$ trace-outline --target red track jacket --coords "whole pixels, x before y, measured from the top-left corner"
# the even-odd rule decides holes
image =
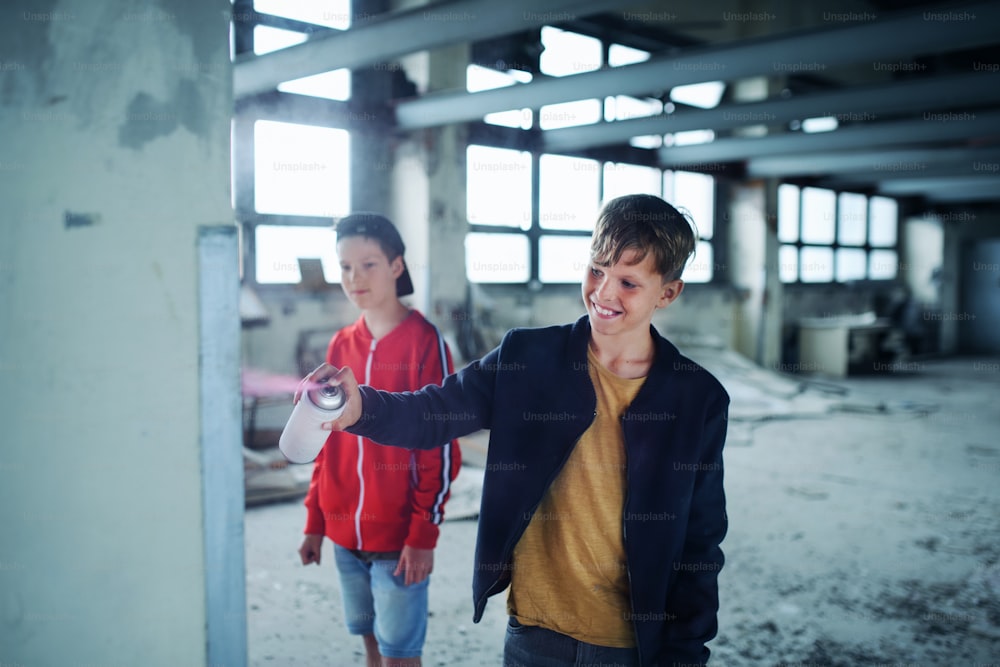
[[[323,534],[342,547],[370,551],[399,551],[404,545],[426,549],[435,547],[445,504],[450,495],[450,486],[460,469],[461,455],[457,440],[431,450],[415,451],[379,445],[367,439],[344,432],[333,432],[315,461],[311,484],[305,500],[307,511],[306,534]],[[334,334],[328,347],[327,362],[337,367],[350,366],[360,383],[391,391],[416,390],[428,384],[438,384],[453,370],[450,352],[439,331],[415,309],[401,324],[378,341],[373,338],[362,318]]]

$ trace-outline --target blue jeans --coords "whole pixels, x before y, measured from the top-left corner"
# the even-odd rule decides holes
[[[334,544],[335,563],[340,574],[342,594],[348,631],[357,635],[374,635],[382,656],[397,658],[420,657],[426,634],[428,611],[428,592],[429,578],[417,584],[405,586],[405,574],[393,576],[399,559],[380,559],[360,558],[349,550]]]
[[[505,637],[503,667],[639,667],[638,649],[634,648],[622,648],[606,647],[582,642],[566,635],[540,627],[521,625],[514,617],[510,617]]]

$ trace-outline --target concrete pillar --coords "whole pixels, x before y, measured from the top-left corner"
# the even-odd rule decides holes
[[[730,229],[728,235],[731,278],[740,295],[734,309],[734,348],[761,365],[776,368],[781,360],[781,285],[777,273],[778,264],[776,182],[755,181],[731,186],[728,208],[723,212]],[[763,76],[734,82],[731,95],[733,101],[750,102],[767,99],[779,84]],[[770,119],[762,116],[759,124],[741,129],[737,136],[761,136],[767,133]]]
[[[728,189],[728,209],[723,212],[728,228],[730,278],[737,293],[737,299],[733,306],[733,348],[750,359],[758,359],[758,338],[760,334],[764,303],[766,230],[764,192],[760,182],[748,185],[732,184]]]
[[[766,180],[763,187],[764,195],[765,244],[764,249],[764,287],[758,344],[757,361],[763,367],[778,368],[782,360],[783,302],[783,287],[779,273],[779,244],[777,236],[778,188],[779,183],[773,179]]]
[[[115,0],[11,0],[0,9],[0,194],[5,215],[0,227],[0,409],[0,665],[207,665],[212,626],[224,621],[243,628],[243,608],[224,619],[206,613],[206,580],[217,574],[206,567],[202,442],[203,426],[201,377],[229,378],[223,403],[238,402],[238,366],[200,367],[200,339],[218,342],[217,361],[238,350],[238,339],[217,337],[199,319],[199,245],[205,226],[223,230],[210,256],[237,262],[229,194],[231,71],[228,48],[230,3],[225,0],[185,0],[155,4]],[[217,296],[236,299],[235,280]],[[227,657],[226,664],[239,665],[240,646]],[[242,501],[242,485],[228,491]],[[242,560],[233,573],[242,580]]]
[[[396,145],[392,179],[392,215],[400,226],[407,245],[407,259],[415,287],[413,303],[446,333],[455,333],[452,309],[464,301],[467,284],[465,266],[465,236],[467,232],[466,201],[466,156],[467,134],[464,126],[446,126],[419,131],[410,135]],[[467,65],[469,61],[468,45],[462,44],[404,58],[405,71],[421,92],[465,88]]]

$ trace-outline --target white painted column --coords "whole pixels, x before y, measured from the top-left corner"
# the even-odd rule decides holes
[[[203,512],[199,359],[199,228],[233,224],[229,193],[229,121],[232,107],[228,45],[230,3],[225,0],[186,0],[154,4],[93,0],[15,1],[0,8],[0,199],[4,204],[0,241],[0,531],[0,664],[37,665],[131,664],[148,666],[207,665],[207,639],[216,621],[206,613],[205,529]]]

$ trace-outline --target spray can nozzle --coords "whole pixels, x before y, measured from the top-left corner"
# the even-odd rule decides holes
[[[322,429],[322,423],[336,419],[343,412],[346,396],[341,386],[329,384],[329,377],[316,380],[314,385],[301,396],[299,401],[295,406],[279,440],[279,448],[290,461],[302,463],[315,459],[330,433]]]

